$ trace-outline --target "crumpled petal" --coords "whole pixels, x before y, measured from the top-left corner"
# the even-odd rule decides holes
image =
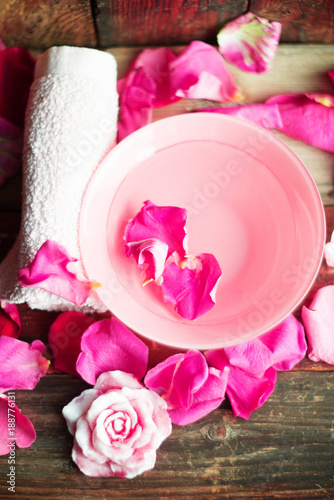
[[[78,372],[84,380],[93,385],[95,384],[97,378],[104,372],[119,370],[133,374],[140,379],[144,376],[147,368],[148,356],[148,347],[115,317],[93,323],[84,333],[81,340],[81,351],[76,364],[76,368]]]
[[[17,338],[19,336],[21,329],[21,323],[18,310],[16,304],[11,304],[0,300],[0,335]]]
[[[12,398],[6,396],[0,393],[0,455],[5,455],[15,450],[15,446],[22,448],[27,448],[36,440],[36,434],[34,428],[30,420],[22,414]],[[10,418],[14,418],[15,427],[11,431],[12,427],[9,428]]]
[[[26,342],[10,337],[4,336],[0,336],[0,393],[18,389],[33,389],[41,378],[45,375],[48,369],[49,363],[47,359],[42,354],[45,349],[45,345],[41,341],[37,340],[33,341],[31,345]]]
[[[175,251],[182,260],[186,251],[184,247],[186,235],[185,227],[187,215],[187,211],[181,208],[172,206],[157,206],[149,201],[145,201],[144,205],[140,211],[127,225],[125,231],[125,250],[128,256],[132,254],[136,256],[136,252],[132,252],[129,244],[138,243],[153,239],[161,241],[168,247],[167,258],[169,258]],[[146,258],[146,263],[151,263],[154,258],[151,250],[152,257]],[[160,245],[160,247],[161,254],[165,252]]]
[[[219,50],[226,60],[245,71],[261,73],[268,71],[271,67],[278,47],[282,26],[280,22],[271,22],[249,12],[228,23],[221,29],[217,36],[217,41],[219,46]]]
[[[20,284],[27,287],[37,287],[59,296],[77,305],[81,305],[85,303],[91,292],[95,288],[99,285],[95,282],[83,280],[78,267],[78,260],[69,256],[65,248],[56,242],[47,240],[40,248],[31,264],[19,271],[18,278]]]
[[[23,129],[25,110],[28,98],[29,90],[31,84],[33,80],[35,60],[27,50],[21,47],[11,47],[4,50],[0,50],[0,116],[4,118],[13,124]]]
[[[0,116],[0,186],[4,183],[6,179],[12,177],[20,170],[22,162],[21,161],[23,141],[23,134],[22,130],[4,118]]]
[[[331,241],[327,243],[326,244],[324,250],[324,257],[328,266],[330,267],[334,267],[334,231],[332,232]]]
[[[274,388],[276,379],[276,370],[285,371],[289,370],[304,357],[307,347],[303,326],[293,315],[289,315],[285,320],[268,332],[252,340],[222,349],[210,350],[205,352],[209,365],[221,370],[228,366],[230,370],[226,392],[230,400],[234,414],[248,419],[250,413],[262,405],[272,392]]]
[[[126,243],[126,248],[127,256],[133,255],[139,267],[142,268],[146,267],[146,277],[143,285],[148,283],[148,282],[157,280],[163,273],[168,252],[168,245],[163,241],[153,238],[149,238],[141,241],[131,242]]]
[[[315,294],[313,301],[308,308],[305,305],[302,310],[302,318],[304,325],[308,342],[308,357],[314,361],[323,361],[334,366],[334,285],[330,285],[319,289]]]
[[[199,351],[190,350],[183,354],[177,354],[170,357],[147,372],[144,381],[145,385],[161,396],[166,402],[169,415],[173,423],[180,425],[186,425],[194,422],[201,418],[220,406],[224,399],[229,368],[227,368],[223,371],[208,367],[206,359]]]
[[[78,357],[81,352],[81,339],[83,334],[90,325],[96,321],[94,319],[80,312],[72,311],[61,313],[52,325],[49,330],[48,342],[51,349],[54,361],[53,362],[55,368],[74,376],[80,377],[80,375],[77,371],[76,364]]]
[[[174,60],[170,64],[171,91],[175,96],[194,99],[206,99],[221,102],[226,102],[241,98],[241,95],[234,82],[233,76],[226,67],[223,59],[217,50],[212,46],[201,41],[194,41]]]
[[[222,273],[218,261],[212,254],[202,253],[197,256],[188,258],[183,263],[182,268],[173,262],[167,265],[163,274],[163,280],[162,285],[164,297],[166,301],[172,303],[176,312],[186,319],[192,320],[206,313],[214,307],[215,303],[215,292],[218,281]],[[191,267],[194,263],[194,268]]]

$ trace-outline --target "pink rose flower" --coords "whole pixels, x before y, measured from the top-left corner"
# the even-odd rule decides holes
[[[160,444],[171,434],[171,421],[167,411],[167,406],[165,402],[160,396],[144,387],[135,376],[121,371],[109,371],[100,375],[93,389],[84,390],[81,395],[72,400],[62,411],[67,423],[69,431],[75,437],[72,458],[82,472],[89,476],[116,476],[128,478],[132,478],[154,467],[156,458],[156,451]]]

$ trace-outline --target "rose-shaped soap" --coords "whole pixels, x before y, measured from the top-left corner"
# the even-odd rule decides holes
[[[165,401],[155,393],[145,388],[135,376],[121,371],[111,371],[101,374],[98,378],[94,388],[83,391],[81,395],[72,400],[63,410],[63,414],[67,422],[68,428],[75,438],[72,454],[73,459],[83,473],[89,476],[115,476],[132,478],[154,467],[156,458],[156,451],[160,444],[171,434],[171,422]]]

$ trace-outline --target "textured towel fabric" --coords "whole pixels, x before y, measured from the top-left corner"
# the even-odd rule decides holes
[[[107,310],[95,294],[80,308],[40,288],[24,288],[17,283],[17,271],[31,262],[41,245],[49,238],[65,246],[71,256],[80,260],[79,241],[79,215],[84,191],[93,173],[105,155],[115,143],[117,126],[118,100],[116,89],[117,72],[115,59],[112,55],[98,50],[65,46],[52,48],[37,58],[34,81],[31,87],[26,115],[24,141],[23,166],[23,200],[21,229],[15,245],[0,266],[0,298],[13,303],[27,303],[32,308],[55,310],[79,309],[86,312]]]

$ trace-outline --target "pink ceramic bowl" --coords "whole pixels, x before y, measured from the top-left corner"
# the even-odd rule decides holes
[[[155,341],[175,347],[203,349],[229,346],[260,335],[281,322],[304,298],[316,277],[321,263],[325,238],[325,222],[322,202],[315,184],[306,168],[291,150],[271,133],[255,125],[232,117],[207,113],[174,116],[161,120],[139,130],[117,145],[99,166],[89,185],[83,202],[80,227],[80,242],[83,262],[89,277],[98,281],[103,285],[97,292],[110,311],[134,331]],[[125,256],[123,235],[128,220],[136,215],[146,199],[158,205],[173,205],[188,209],[187,229],[189,237],[189,252],[193,254],[204,252],[213,253],[218,260],[223,273],[216,293],[216,304],[210,312],[193,321],[186,320],[175,313],[171,304],[164,302],[161,288],[153,283],[142,288],[142,273],[133,259]]]

